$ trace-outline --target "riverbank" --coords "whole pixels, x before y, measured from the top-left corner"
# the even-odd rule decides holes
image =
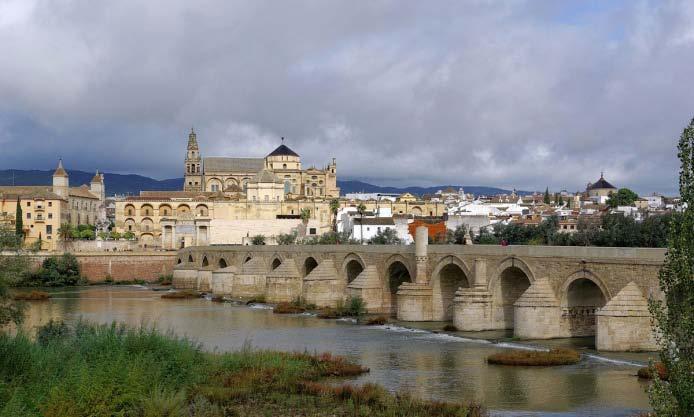
[[[274,415],[339,416],[484,416],[484,411],[477,405],[452,404],[419,400],[406,395],[393,395],[373,383],[355,387],[344,384],[334,378],[359,375],[369,370],[343,358],[325,354],[290,353],[251,349],[248,345],[238,351],[223,353],[206,353],[201,346],[187,339],[145,328],[132,328],[121,325],[97,325],[80,322],[72,326],[52,322],[37,331],[36,339],[32,340],[22,333],[14,336],[0,335],[0,375],[5,383],[0,386],[0,415],[47,416],[83,415],[170,416],[213,417],[229,415],[260,416]]]

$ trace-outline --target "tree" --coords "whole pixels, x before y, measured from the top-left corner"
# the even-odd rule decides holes
[[[401,243],[401,239],[397,235],[397,231],[393,228],[385,228],[379,231],[378,231],[376,235],[370,239],[369,244],[389,245],[396,245]]]
[[[366,211],[366,206],[362,203],[360,203],[357,207],[357,212],[360,216],[360,240],[363,245],[363,221],[364,215]]]
[[[94,230],[89,229],[86,229],[79,231],[79,238],[81,239],[90,240],[94,240],[95,236],[95,234]]]
[[[277,235],[276,240],[277,244],[280,245],[291,245],[295,244],[297,239],[298,235],[296,231],[293,231],[287,234],[281,233]]]
[[[127,231],[123,234],[123,238],[127,240],[134,240],[136,236],[135,235],[132,231]]]
[[[335,198],[330,201],[330,210],[332,215],[333,227],[333,231],[337,232],[337,214],[340,207],[340,204],[339,199]]]
[[[614,208],[618,206],[629,206],[633,205],[638,198],[637,194],[631,190],[627,188],[621,188],[615,193],[610,194],[606,203],[609,207]]]
[[[558,196],[557,205],[558,205],[562,206],[564,203],[563,198],[561,194],[558,194]]]
[[[21,255],[21,243],[17,238],[16,232],[5,226],[0,225],[0,251],[4,251],[7,253],[0,257],[0,329],[10,323],[20,324],[22,320],[24,307],[23,304],[15,302],[9,294],[8,287],[17,284],[23,280],[29,268],[29,262],[25,255]]]
[[[550,201],[550,196],[548,187],[547,187],[544,194],[543,201],[546,204],[550,204],[551,200]]]
[[[466,225],[458,225],[455,230],[447,230],[447,243],[452,244],[464,245],[466,242],[466,238],[468,235],[468,233]]]
[[[252,245],[257,245],[255,246],[261,245],[265,245],[266,243],[266,239],[264,235],[259,234],[252,237],[251,240]]]
[[[681,164],[679,184],[683,210],[671,219],[668,240],[668,250],[659,275],[660,288],[664,295],[664,301],[650,299],[650,310],[658,327],[657,338],[661,348],[660,357],[668,372],[668,383],[655,378],[649,390],[651,405],[658,416],[694,416],[694,327],[694,118],[681,135],[678,146],[678,154]]]
[[[115,240],[119,240],[122,237],[120,233],[114,230],[112,230],[109,235],[110,235],[111,238]]]
[[[73,230],[71,225],[67,223],[62,223],[58,230],[58,236],[64,241],[71,239],[73,236],[72,232]]]
[[[302,221],[304,224],[308,224],[309,221],[311,216],[311,212],[310,209],[306,208],[302,208],[300,212],[300,217]]]
[[[23,222],[23,213],[20,202],[19,196],[17,199],[15,217],[15,235],[18,242],[22,242],[24,237]]]

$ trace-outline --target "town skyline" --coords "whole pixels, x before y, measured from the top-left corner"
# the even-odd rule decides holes
[[[678,169],[674,149],[681,125],[688,123],[694,99],[687,89],[689,69],[694,65],[694,7],[691,2],[509,2],[502,5],[444,2],[434,9],[414,3],[404,5],[386,2],[361,8],[338,2],[281,5],[259,2],[243,5],[220,2],[201,10],[184,2],[150,3],[145,13],[137,2],[41,5],[33,1],[7,1],[0,6],[0,54],[8,59],[0,71],[0,137],[2,169],[52,168],[59,154],[75,169],[139,174],[155,178],[178,178],[187,132],[193,124],[208,155],[262,156],[278,145],[281,136],[310,163],[321,164],[324,157],[337,157],[341,176],[391,186],[440,184],[460,182],[523,189],[581,189],[604,170],[613,182],[643,192],[676,193]]]

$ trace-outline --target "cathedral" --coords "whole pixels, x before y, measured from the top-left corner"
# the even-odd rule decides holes
[[[299,155],[283,143],[263,158],[202,157],[195,132],[192,128],[188,137],[187,152],[185,160],[184,191],[195,191],[253,194],[255,189],[261,184],[267,189],[269,185],[276,190],[276,194],[284,194],[276,200],[308,198],[338,198],[340,190],[337,186],[335,157],[323,170],[313,167],[302,169],[301,159]],[[264,194],[265,199],[275,200],[272,196]]]

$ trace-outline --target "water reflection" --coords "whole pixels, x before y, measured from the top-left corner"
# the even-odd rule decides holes
[[[76,320],[80,318],[101,323],[117,321],[135,325],[151,325],[196,339],[210,349],[230,350],[239,348],[247,341],[258,347],[296,351],[328,351],[350,357],[371,368],[371,373],[358,378],[357,382],[375,382],[395,391],[406,391],[420,397],[451,401],[478,400],[494,410],[529,410],[599,415],[631,414],[634,410],[648,408],[647,398],[642,385],[634,376],[636,368],[588,359],[572,366],[545,368],[490,366],[485,363],[486,356],[502,349],[494,344],[399,328],[357,326],[352,324],[303,316],[274,316],[271,311],[211,302],[204,300],[162,300],[159,293],[132,287],[91,287],[82,289],[56,291],[49,302],[30,303],[25,328],[34,328],[53,319]]]

